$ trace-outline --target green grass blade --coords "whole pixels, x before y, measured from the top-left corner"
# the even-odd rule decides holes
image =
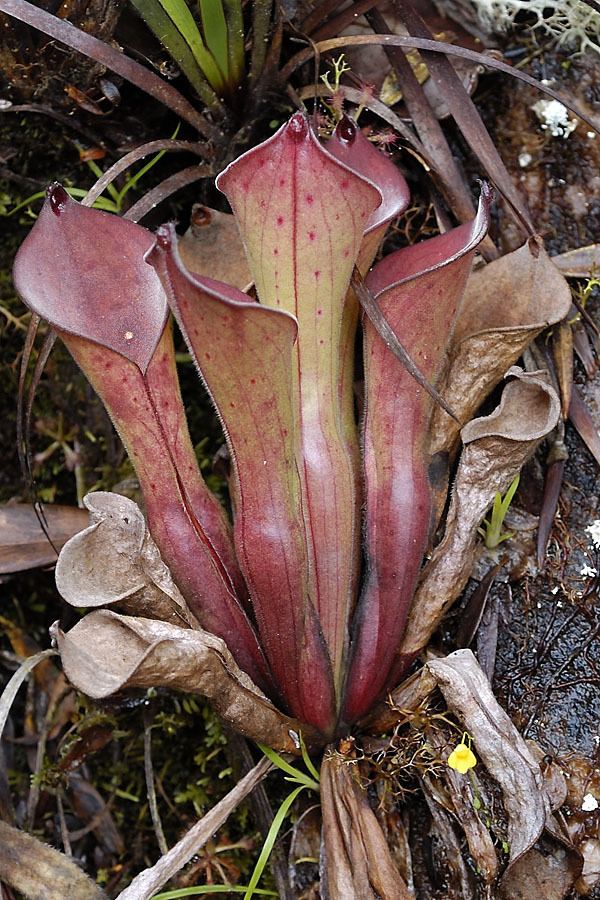
[[[241,0],[223,0],[223,7],[227,25],[228,47],[228,60],[229,82],[232,87],[236,87],[244,80],[245,68],[244,25]]]
[[[285,760],[275,751],[265,745],[259,743],[258,746],[268,759],[278,768],[294,778],[305,787],[308,787],[319,792],[319,783],[310,778],[300,770],[290,764]]]
[[[520,473],[518,473],[513,480],[506,493],[504,499],[502,503],[502,517],[504,521],[504,519],[519,485],[520,477]]]
[[[8,218],[37,200],[45,198],[46,191],[40,191],[33,194],[21,201],[8,211],[0,214],[0,217]],[[113,213],[118,213],[119,210],[115,202],[107,198],[99,197],[93,204],[94,208]],[[75,198],[82,198],[86,196],[88,190],[79,188],[65,187],[65,189],[69,195]]]
[[[303,784],[292,791],[284,800],[280,806],[274,818],[264,843],[263,847],[249,883],[248,888],[244,896],[244,900],[249,900],[257,892],[256,887],[261,877],[274,845],[284,820],[292,804],[298,795],[306,788]]]
[[[90,169],[97,179],[102,177],[103,173],[99,166],[92,160],[86,160],[86,164]],[[120,208],[119,194],[117,190],[112,183],[107,186],[108,192],[116,204]]]
[[[224,894],[231,893],[241,894],[247,891],[249,886],[243,885],[205,885],[193,887],[176,889],[158,894],[153,896],[152,900],[178,900],[178,898],[218,893]],[[255,888],[253,894],[262,896],[277,897],[277,892],[271,890]]]
[[[320,776],[319,772],[314,765],[311,760],[301,733],[300,733],[299,737],[301,749],[302,757],[306,767],[317,783],[320,783]]]
[[[162,150],[157,153],[135,173],[129,177],[127,181],[119,193],[117,198],[117,202],[120,208],[124,198],[128,191],[135,187],[139,181],[162,157],[168,151]],[[175,140],[180,128],[180,124],[178,124],[171,138]]]
[[[184,0],[159,0],[161,6],[173,23],[191,50],[197,63],[212,87],[219,93],[224,89],[224,79],[212,54],[205,45],[200,32],[189,8]]]
[[[133,6],[155,36],[166,49],[204,103],[208,106],[214,108],[219,107],[220,102],[204,71],[200,66],[184,37],[158,0],[130,0]]]
[[[229,84],[228,38],[227,25],[221,0],[199,0],[199,6],[205,42],[208,49],[211,53],[226,83]]]

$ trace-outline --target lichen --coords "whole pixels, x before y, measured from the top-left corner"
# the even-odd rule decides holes
[[[577,49],[581,52],[588,48],[600,53],[600,44],[597,39],[600,32],[600,14],[581,0],[562,0],[558,2],[550,3],[545,0],[465,0],[475,12],[483,28],[492,32],[506,32],[514,25],[516,16],[520,13],[533,14],[537,19],[532,29],[542,31],[554,37],[559,45]]]

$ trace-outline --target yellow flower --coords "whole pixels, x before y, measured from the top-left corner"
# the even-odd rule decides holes
[[[457,745],[448,758],[447,763],[451,768],[457,771],[461,774],[465,774],[470,769],[476,765],[477,760],[471,748],[462,742]]]

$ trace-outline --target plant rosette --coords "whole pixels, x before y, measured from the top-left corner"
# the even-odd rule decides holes
[[[278,751],[300,754],[303,739],[314,750],[378,720],[378,704],[402,679],[464,587],[475,555],[479,528],[497,493],[504,492],[560,416],[560,402],[544,373],[524,372],[514,366],[523,349],[544,327],[563,318],[570,308],[570,291],[536,237],[509,256],[473,271],[476,248],[486,234],[491,192],[484,184],[475,219],[374,262],[388,226],[410,201],[406,182],[394,163],[373,146],[349,117],[342,117],[329,141],[320,142],[306,117],[298,112],[270,138],[232,162],[216,181],[233,210],[258,298],[184,265],[184,243],[169,224],[154,234],[129,220],[78,204],[56,183],[14,263],[14,284],[28,306],[55,329],[106,406],[131,458],[143,493],[144,515],[133,502],[110,492],[87,495],[90,526],[65,544],[57,565],[57,587],[69,604],[93,609],[69,633],[53,628],[65,671],[74,686],[97,699],[127,688],[169,687],[208,696],[219,713],[243,734]],[[176,371],[171,318],[176,318],[222,426],[231,458],[232,523],[201,477],[188,431]],[[322,791],[333,805],[348,801],[370,829],[375,827],[366,801],[333,756],[326,756]],[[458,452],[460,426],[446,412],[450,408],[464,424],[460,458],[441,543],[432,547],[448,487],[448,463]],[[508,371],[508,380],[498,408],[484,418],[468,420]],[[359,410],[355,395],[359,337],[364,383]],[[218,255],[241,258],[231,229]],[[477,723],[461,717],[478,747],[486,742]],[[390,873],[391,896],[401,896],[398,878]]]

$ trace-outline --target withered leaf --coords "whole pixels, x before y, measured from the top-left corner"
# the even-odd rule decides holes
[[[581,868],[575,855],[563,847],[557,845],[552,852],[542,853],[534,847],[518,860],[502,881],[498,897],[501,900],[561,900],[569,895]]]
[[[560,391],[563,418],[567,417],[570,403],[573,381],[573,334],[571,325],[566,320],[558,324],[554,330],[552,345],[553,358]]]
[[[474,771],[468,779],[448,766],[441,778],[432,779],[430,775],[423,778],[423,786],[430,810],[433,804],[452,812],[455,820],[464,833],[470,853],[483,880],[489,885],[495,880],[498,870],[498,861],[492,837],[488,825],[482,821],[476,810],[475,797],[482,798],[482,788]],[[448,755],[449,749],[445,738],[431,727],[426,730],[426,739],[435,749],[440,756]],[[465,880],[460,868],[455,867],[454,871],[461,882]],[[454,845],[457,837],[452,830]],[[462,858],[459,848],[457,855]]]
[[[70,604],[79,607],[98,607],[114,605],[128,613],[195,627],[196,622],[171,577],[149,532],[142,512],[132,500],[112,492],[94,492],[85,496],[84,503],[89,511],[91,524],[68,541],[62,549],[56,567],[56,584],[61,595]]]
[[[7,574],[53,564],[56,560],[56,553],[44,533],[32,505],[24,504],[7,505],[0,507],[0,574]],[[87,525],[87,513],[77,507],[50,505],[43,508],[50,536],[56,548],[60,549],[66,541]]]
[[[581,391],[575,386],[572,387],[571,400],[569,410],[569,419],[577,431],[596,461],[600,466],[600,432],[597,426],[596,418],[592,413]]]
[[[382,830],[364,792],[354,779],[352,772],[352,762],[339,754],[325,755],[321,768],[321,800],[323,820],[323,848],[327,889],[327,896],[332,900],[410,900],[411,896],[394,863]]]
[[[106,900],[106,894],[72,861],[60,852],[43,843],[36,838],[0,821],[0,880],[14,888],[30,900],[64,900],[69,897],[79,900]]]
[[[576,278],[587,278],[600,270],[600,244],[593,244],[574,249],[553,257],[552,260],[554,264],[565,277]]]
[[[193,273],[232,285],[242,290],[252,283],[252,277],[247,261],[245,249],[234,216],[202,205],[194,205],[191,212],[190,226],[179,241],[178,248],[185,266]]]
[[[301,728],[299,722],[280,713],[239,668],[223,640],[207,632],[183,628],[168,623],[146,618],[123,616],[108,610],[99,610],[89,614],[65,634],[56,626],[52,627],[67,677],[82,692],[95,699],[104,698],[118,691],[135,688],[165,687],[205,696],[211,700],[216,711],[243,735],[279,750],[297,754],[297,735]],[[307,744],[312,744],[316,736],[304,726],[302,730]]]
[[[510,852],[508,869],[534,845],[551,815],[550,807],[540,768],[528,746],[494,696],[488,680],[470,650],[459,650],[446,657],[428,662],[427,667],[434,676],[449,708],[456,715],[472,738],[475,752],[502,790],[504,806],[508,820],[508,833]]]
[[[450,816],[431,793],[429,784],[424,780],[423,785],[424,794],[431,816],[430,834],[435,840],[432,848],[434,858],[433,862],[443,866],[448,871],[447,886],[447,900],[474,900],[475,895],[473,880],[468,871],[462,855],[458,837]]]
[[[472,272],[467,285],[452,344],[449,367],[442,393],[462,422],[467,422],[490,392],[501,380],[507,370],[518,358],[524,349],[544,328],[561,320],[569,313],[571,298],[569,286],[544,249],[540,238],[532,238],[518,249]],[[440,410],[435,410],[432,426],[432,452],[452,451],[458,439],[459,427]]]
[[[460,460],[443,538],[425,567],[412,607],[400,654],[412,658],[426,645],[445,612],[461,593],[472,569],[477,541],[477,530],[496,493],[505,491],[528,458],[532,455],[540,440],[556,426],[560,412],[560,402],[554,390],[547,382],[543,373],[526,373],[514,366],[506,375],[514,378],[504,388],[500,404],[491,415],[473,420],[462,429],[462,436],[465,446]]]
[[[70,803],[74,813],[95,835],[100,845],[109,853],[115,855],[121,855],[124,851],[125,847],[123,839],[117,828],[107,805],[95,787],[84,779],[78,776],[71,776],[68,783],[68,794]]]

